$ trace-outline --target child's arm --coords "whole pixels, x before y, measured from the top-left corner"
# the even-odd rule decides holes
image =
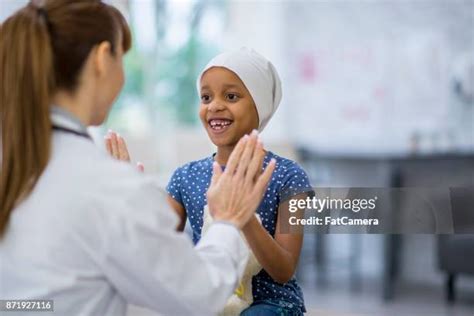
[[[278,216],[276,227],[275,238],[273,238],[254,216],[242,230],[250,247],[263,268],[276,282],[284,284],[291,279],[295,272],[299,258],[303,240],[303,234],[292,233],[290,234],[283,234],[279,232],[280,222],[279,224],[280,216]],[[288,201],[281,204],[278,209],[279,214],[288,214],[289,210]],[[307,194],[301,194],[293,197],[293,199],[306,198]]]
[[[183,231],[186,223],[187,216],[186,211],[183,205],[177,201],[172,197],[168,194],[167,199],[168,202],[171,207],[176,213],[179,217],[180,221],[177,227],[177,231]]]

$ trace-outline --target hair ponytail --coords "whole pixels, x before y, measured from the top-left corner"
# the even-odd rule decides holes
[[[0,179],[0,237],[4,234],[11,211],[18,201],[29,193],[48,163],[50,148],[51,126],[49,111],[50,96],[54,86],[53,57],[46,15],[30,4],[5,22],[0,28],[0,105],[0,109],[2,132],[2,165]]]
[[[130,30],[124,18],[117,9],[98,0],[43,0],[40,7],[31,3],[6,20],[0,27],[0,115],[2,150],[0,181],[0,237],[5,234],[10,215],[16,205],[31,192],[48,163],[51,144],[51,126],[49,108],[53,94],[60,90],[74,92],[77,87],[81,70],[93,47],[105,41],[110,43],[114,53],[114,47],[121,44],[124,52],[130,48],[131,42]]]

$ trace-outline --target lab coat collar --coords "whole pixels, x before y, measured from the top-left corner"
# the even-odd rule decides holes
[[[52,105],[50,109],[50,114],[52,125],[65,129],[71,130],[76,132],[82,134],[88,135],[87,128],[82,124],[78,118],[68,111],[56,105]]]

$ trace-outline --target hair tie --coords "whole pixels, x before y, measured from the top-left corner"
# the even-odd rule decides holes
[[[46,22],[48,22],[48,16],[46,11],[43,7],[39,7],[38,9],[37,7],[37,11],[38,15],[43,17]]]

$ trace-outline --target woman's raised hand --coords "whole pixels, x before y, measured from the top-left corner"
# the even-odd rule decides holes
[[[130,162],[130,157],[125,140],[117,133],[111,130],[110,129],[105,137],[104,136],[106,148],[109,154],[116,159],[123,161]],[[138,162],[137,165],[137,169],[142,172],[144,172],[144,167],[142,163]]]
[[[213,174],[210,186],[207,192],[207,201],[210,212],[214,219],[230,222],[240,228],[244,226],[253,215],[261,201],[275,167],[276,162],[273,158],[262,173],[261,170],[262,164],[265,153],[262,144],[258,139],[258,132],[254,131],[251,135],[245,135],[237,144],[229,158],[225,171],[223,171],[216,161],[213,165]]]

